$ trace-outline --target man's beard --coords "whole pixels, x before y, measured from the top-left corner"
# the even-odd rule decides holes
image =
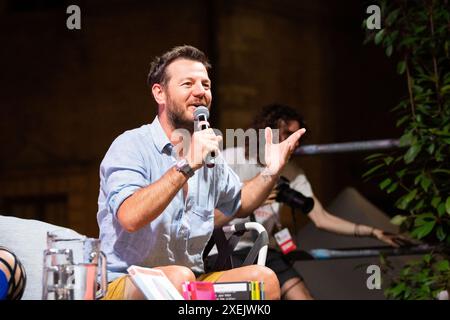
[[[188,130],[191,134],[194,132],[194,122],[191,120],[186,118],[183,108],[178,105],[175,104],[169,97],[168,101],[170,106],[167,110],[168,119],[175,130],[176,129],[184,129]]]

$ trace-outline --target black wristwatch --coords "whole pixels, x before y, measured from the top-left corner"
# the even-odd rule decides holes
[[[176,164],[176,170],[182,173],[189,178],[193,176],[194,175],[194,171],[187,161],[186,159],[180,159]]]

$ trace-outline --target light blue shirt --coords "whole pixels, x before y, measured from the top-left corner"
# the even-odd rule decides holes
[[[99,225],[102,251],[106,254],[110,281],[123,274],[130,265],[136,265],[152,267],[177,264],[187,266],[197,273],[204,272],[202,257],[203,250],[211,236],[214,226],[214,207],[229,215],[234,214],[240,206],[242,184],[237,176],[224,161],[217,161],[214,168],[203,167],[195,172],[195,175],[188,180],[188,193],[185,203],[182,188],[163,212],[152,222],[135,232],[131,233],[122,228],[117,218],[118,209],[124,200],[140,189],[146,187],[161,178],[177,161],[174,149],[157,118],[150,124],[125,132],[115,139],[106,154],[100,166],[100,186],[97,219]]]

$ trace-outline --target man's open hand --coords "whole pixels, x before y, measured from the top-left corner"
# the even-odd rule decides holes
[[[277,144],[272,142],[273,137],[271,128],[267,127],[265,130],[265,161],[267,173],[271,175],[277,175],[283,168],[286,164],[289,158],[294,151],[298,141],[302,135],[306,132],[306,128],[301,128],[292,134],[286,139],[282,142]]]

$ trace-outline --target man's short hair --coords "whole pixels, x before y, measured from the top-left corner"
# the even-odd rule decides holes
[[[169,51],[155,58],[151,63],[150,70],[148,75],[147,82],[150,87],[157,83],[164,85],[169,81],[166,71],[166,68],[174,61],[178,59],[184,59],[196,61],[201,62],[205,67],[208,71],[211,67],[211,66],[205,54],[200,50],[192,46],[188,45],[184,45],[182,46],[178,46],[173,48]]]

